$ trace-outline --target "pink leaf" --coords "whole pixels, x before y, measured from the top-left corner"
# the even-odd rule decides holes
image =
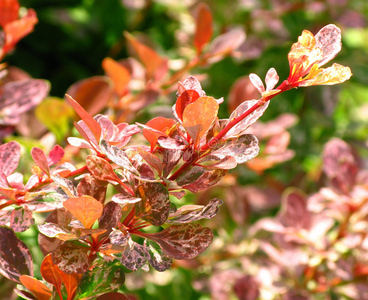
[[[61,146],[57,145],[56,144],[50,152],[48,156],[48,162],[49,166],[55,165],[55,164],[59,163],[64,156],[64,150]]]
[[[49,176],[50,176],[49,164],[48,163],[45,153],[40,148],[34,147],[31,151],[31,155],[33,159],[37,165],[43,172]]]
[[[271,90],[275,87],[279,80],[279,77],[275,69],[274,68],[270,68],[267,73],[266,76],[265,80],[266,84],[266,89],[267,91]]]
[[[13,141],[9,142],[0,146],[0,171],[7,176],[11,175],[14,172],[18,165],[20,157],[20,146],[17,142]]]

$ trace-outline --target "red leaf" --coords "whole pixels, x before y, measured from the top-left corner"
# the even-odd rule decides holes
[[[30,276],[27,275],[23,275],[19,277],[19,278],[21,282],[26,288],[32,292],[32,294],[36,296],[38,300],[48,300],[51,298],[52,294],[51,290],[44,284],[40,281]]]
[[[184,110],[188,104],[189,104],[196,101],[200,96],[197,91],[193,90],[186,90],[179,96],[176,102],[175,109],[176,112],[179,119],[182,120],[183,118],[183,114]]]
[[[66,98],[69,104],[71,105],[81,118],[91,131],[98,142],[100,140],[101,132],[101,128],[99,124],[93,119],[91,115],[89,115],[87,111],[85,111],[79,103],[74,100],[71,96],[67,95],[66,94]]]
[[[215,120],[217,116],[219,106],[214,98],[210,97],[202,97],[192,103],[188,104],[184,110],[183,115],[183,125],[185,129],[191,137],[196,148],[201,138],[205,135],[212,125]]]
[[[124,96],[125,93],[126,95],[128,83],[130,82],[131,77],[129,72],[128,69],[121,64],[111,58],[107,57],[102,62],[102,67],[107,75],[110,77],[114,84],[115,93],[120,97]]]
[[[104,159],[94,155],[88,155],[86,159],[86,164],[90,172],[96,179],[104,181],[108,181],[121,182],[119,178],[115,173],[113,168],[112,167],[109,162]]]
[[[18,0],[4,0],[0,1],[0,26],[4,29],[5,25],[13,21],[18,19],[20,4],[19,6]]]
[[[82,275],[83,274],[75,274],[77,273],[68,274],[64,272],[61,271],[61,275],[63,283],[67,292],[68,297],[67,300],[71,300],[74,299],[75,294],[79,283],[81,281]]]
[[[78,194],[79,196],[86,195],[94,197],[97,200],[101,203],[105,203],[106,193],[107,183],[105,182],[100,181],[96,179],[90,175],[87,175],[80,181],[77,187]]]
[[[57,145],[56,144],[50,152],[48,156],[48,162],[49,166],[55,165],[55,164],[59,163],[64,156],[64,150],[61,146]]]
[[[50,176],[50,172],[48,163],[47,158],[44,152],[40,148],[34,147],[33,147],[31,151],[31,154],[33,159],[37,165],[43,172],[49,176]]]
[[[137,298],[130,297],[126,296],[123,294],[116,292],[112,292],[104,294],[100,296],[95,300],[137,300]]]
[[[197,8],[196,25],[196,29],[194,37],[194,44],[197,50],[197,55],[200,55],[204,46],[209,42],[212,36],[213,30],[212,21],[213,23],[212,15],[208,5],[204,4],[205,3],[200,3]]]
[[[90,196],[82,196],[78,198],[70,198],[63,203],[64,207],[75,217],[87,228],[91,228],[94,223],[102,214],[103,209],[103,205],[94,198]]]
[[[103,76],[95,76],[89,78],[78,81],[69,87],[66,93],[76,100],[89,114],[93,116],[97,114],[104,109],[105,109],[108,103],[113,97],[114,92],[112,85],[110,81],[107,77]]]
[[[13,281],[20,282],[19,277],[23,274],[28,274],[33,276],[33,265],[32,258],[30,252],[25,244],[20,240],[17,237],[11,229],[4,227],[0,227],[0,273],[4,276]]]
[[[191,259],[195,257],[201,253],[209,246],[213,239],[213,235],[212,231],[208,228],[202,227],[198,224],[186,224],[184,225],[173,225],[158,233],[148,234],[142,234],[147,238],[153,240],[160,245],[163,251],[170,257],[177,259]]]
[[[137,151],[140,156],[153,168],[157,171],[160,176],[164,167],[164,166],[160,159],[153,154],[142,149],[143,148],[137,147]]]
[[[9,142],[0,146],[0,168],[1,172],[7,176],[11,175],[14,172],[18,165],[20,157],[20,146],[17,142],[13,141]]]

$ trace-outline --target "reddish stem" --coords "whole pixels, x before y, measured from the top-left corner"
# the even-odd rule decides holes
[[[200,148],[200,150],[194,153],[190,161],[185,162],[168,180],[175,180],[185,171],[192,165],[196,163],[196,162],[204,152],[208,151],[211,147],[211,145],[217,144],[226,134],[229,130],[260,107],[277,95],[292,88],[287,79],[276,88],[280,91],[264,98],[262,97],[258,102],[241,115],[237,117],[232,120],[215,136],[206,144]]]

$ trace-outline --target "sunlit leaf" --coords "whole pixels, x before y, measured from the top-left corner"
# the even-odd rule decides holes
[[[103,205],[94,198],[90,196],[82,196],[78,198],[70,198],[63,203],[64,207],[75,217],[87,228],[91,228],[94,223],[102,214],[103,209]]]
[[[165,223],[172,224],[180,224],[193,222],[197,221],[201,219],[212,219],[216,215],[219,210],[219,206],[223,203],[220,199],[212,199],[206,206],[198,205],[185,205],[177,209],[175,212],[170,214],[168,219]]]
[[[43,278],[48,282],[54,285],[59,295],[61,295],[61,292],[62,278],[60,269],[53,262],[51,256],[51,254],[48,254],[43,260],[41,264],[40,271]]]
[[[98,142],[100,140],[101,132],[101,128],[100,126],[92,116],[77,102],[70,96],[66,94],[66,98],[68,102],[74,109],[78,114],[80,117],[91,131]]]
[[[40,281],[35,278],[32,277],[27,275],[23,275],[19,277],[19,278],[22,284],[29,290],[40,300],[48,300],[51,298],[52,294],[51,290],[44,284]]]
[[[210,128],[215,120],[217,116],[219,106],[215,100],[211,97],[201,97],[194,102],[187,105],[183,113],[183,125],[186,130],[193,140],[195,146],[199,141],[206,133]]]
[[[77,192],[74,185],[72,181],[66,178],[63,178],[58,175],[53,175],[55,176],[51,176],[53,182],[60,186],[63,191],[70,197],[77,197]]]
[[[20,6],[18,0],[7,0],[5,1],[1,1],[0,4],[0,25],[3,29],[5,25],[13,21],[18,19]]]
[[[197,8],[196,25],[196,29],[194,37],[194,46],[196,47],[197,51],[197,55],[201,54],[203,48],[210,40],[212,36],[213,28],[212,21],[212,15],[208,5],[204,4],[205,3],[200,3]]]
[[[175,120],[162,117],[156,117],[146,123],[147,128],[146,126],[143,130],[143,134],[144,136],[150,144],[151,148],[155,147],[157,143],[157,139],[161,136],[167,136],[167,133],[168,135],[170,129],[176,124]],[[148,127],[150,127],[156,130],[156,131],[148,129]]]
[[[35,147],[33,147],[31,151],[31,154],[33,159],[37,165],[43,172],[49,176],[50,176],[50,172],[46,155],[45,154],[42,149]]]
[[[53,223],[49,223],[45,222],[44,224],[38,225],[38,230],[39,228],[40,233],[50,238],[57,238],[64,241],[71,240],[75,240],[79,238],[74,234],[65,228],[57,224]]]
[[[18,239],[12,230],[8,228],[4,227],[0,227],[0,273],[4,276],[13,281],[20,282],[19,279],[20,276],[25,274],[33,276],[33,263],[32,258],[30,252],[24,242]]]
[[[197,91],[193,90],[185,90],[178,98],[175,105],[175,110],[178,117],[181,121],[183,118],[183,114],[184,110],[188,104],[189,104],[196,101],[200,96]]]
[[[142,149],[143,148],[137,147],[137,149],[136,149],[138,153],[151,167],[157,171],[160,176],[164,167],[164,166],[160,159],[158,157],[151,153]]]
[[[110,77],[114,84],[114,88],[116,93],[121,97],[125,94],[127,90],[127,86],[130,81],[131,78],[129,70],[121,64],[111,58],[107,57],[102,62],[102,67],[107,75]]]
[[[109,162],[102,158],[94,155],[88,155],[86,159],[86,164],[91,174],[97,179],[103,181],[107,181],[120,182],[120,179],[118,178]]]
[[[106,195],[107,183],[96,179],[92,176],[88,175],[83,177],[83,178],[79,183],[77,187],[78,196],[79,195],[86,195],[91,196],[103,204],[104,203],[106,199]]]
[[[136,196],[142,199],[142,201],[136,204],[136,214],[141,218],[145,220],[153,225],[158,226],[164,224],[167,219],[169,213],[170,207],[169,193],[167,189],[160,183],[151,182],[147,182],[137,187],[136,192]]]
[[[166,255],[175,259],[191,259],[195,257],[201,253],[209,246],[213,239],[213,235],[212,231],[208,228],[202,227],[198,224],[187,224],[183,225],[173,225],[158,233],[148,234],[143,235],[159,244]]]
[[[61,271],[61,275],[63,284],[64,285],[67,292],[68,297],[67,300],[71,300],[74,299],[75,294],[79,283],[82,277],[82,274],[73,273],[69,274]]]

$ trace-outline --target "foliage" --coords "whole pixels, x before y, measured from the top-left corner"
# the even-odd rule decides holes
[[[25,299],[136,299],[148,297],[165,298],[183,297],[185,283],[195,283],[186,290],[188,299],[210,296],[214,299],[311,299],[367,297],[366,226],[367,175],[358,153],[347,143],[338,137],[328,139],[334,134],[352,130],[347,124],[339,128],[341,119],[348,123],[351,112],[336,106],[336,122],[327,129],[320,114],[305,106],[295,88],[324,85],[330,86],[344,82],[352,76],[350,68],[336,63],[326,68],[321,68],[342,50],[341,29],[333,24],[321,26],[317,34],[304,30],[287,55],[289,67],[283,66],[271,52],[278,49],[266,47],[263,26],[276,33],[270,42],[289,40],[284,28],[292,28],[292,20],[320,5],[321,15],[332,11],[331,1],[298,5],[278,1],[273,12],[265,8],[273,2],[264,1],[248,10],[245,3],[236,3],[250,23],[261,22],[247,36],[241,26],[216,27],[230,22],[225,8],[222,16],[217,15],[225,5],[220,0],[217,12],[210,4],[200,3],[192,7],[191,16],[182,4],[152,2],[141,5],[133,1],[72,1],[61,4],[59,9],[44,9],[40,2],[34,1],[35,10],[21,8],[17,0],[6,0],[0,4],[1,47],[0,58],[5,61],[1,66],[0,190],[0,274],[17,285],[9,288]],[[24,49],[20,40],[32,31],[39,18],[43,23],[51,15],[60,32],[83,23],[85,32],[68,30],[75,41],[85,34],[90,43],[94,32],[105,38],[97,51],[79,53],[87,69],[82,70],[74,58],[68,59],[67,66],[84,76],[69,75],[62,80],[64,87],[52,76],[45,75],[50,81],[34,78],[12,65]],[[148,19],[151,11],[156,19],[151,34],[163,47],[154,46],[146,36],[132,32],[145,26],[139,23],[141,12]],[[51,44],[51,40],[37,38],[37,26],[34,41],[29,40],[29,49],[35,49],[35,58],[42,53],[42,45]],[[335,103],[338,93],[332,87],[318,97],[328,110],[329,100]],[[159,16],[177,17],[174,29],[162,28]],[[194,28],[190,34],[180,27],[181,17],[190,19]],[[243,77],[244,65],[266,74],[264,82],[255,72]],[[224,84],[235,81],[227,99],[222,98]],[[323,149],[323,158],[316,158],[316,147],[329,139]],[[128,23],[110,24],[114,17],[127,16]],[[341,102],[349,103],[349,89],[340,94]],[[280,106],[268,110],[271,100],[277,96]],[[169,284],[155,272],[164,272],[173,282]],[[48,95],[56,93],[61,89],[66,101]],[[360,85],[350,91],[364,94],[365,88]],[[202,86],[207,77],[212,83],[205,92]],[[90,57],[99,65],[88,71]],[[308,134],[299,125],[303,123],[313,132]],[[171,41],[175,31],[178,35],[177,45]],[[294,98],[291,104],[281,104],[288,97]],[[243,64],[240,70],[230,57]],[[257,120],[263,115],[268,122],[261,123]],[[276,67],[267,69],[274,58]],[[181,286],[179,295],[172,286]],[[286,171],[278,165],[285,161]],[[38,69],[30,62],[32,72]],[[170,105],[176,91],[176,102]],[[95,20],[95,27],[86,26]],[[59,51],[57,43],[50,46]],[[32,241],[26,237],[33,232]]]

